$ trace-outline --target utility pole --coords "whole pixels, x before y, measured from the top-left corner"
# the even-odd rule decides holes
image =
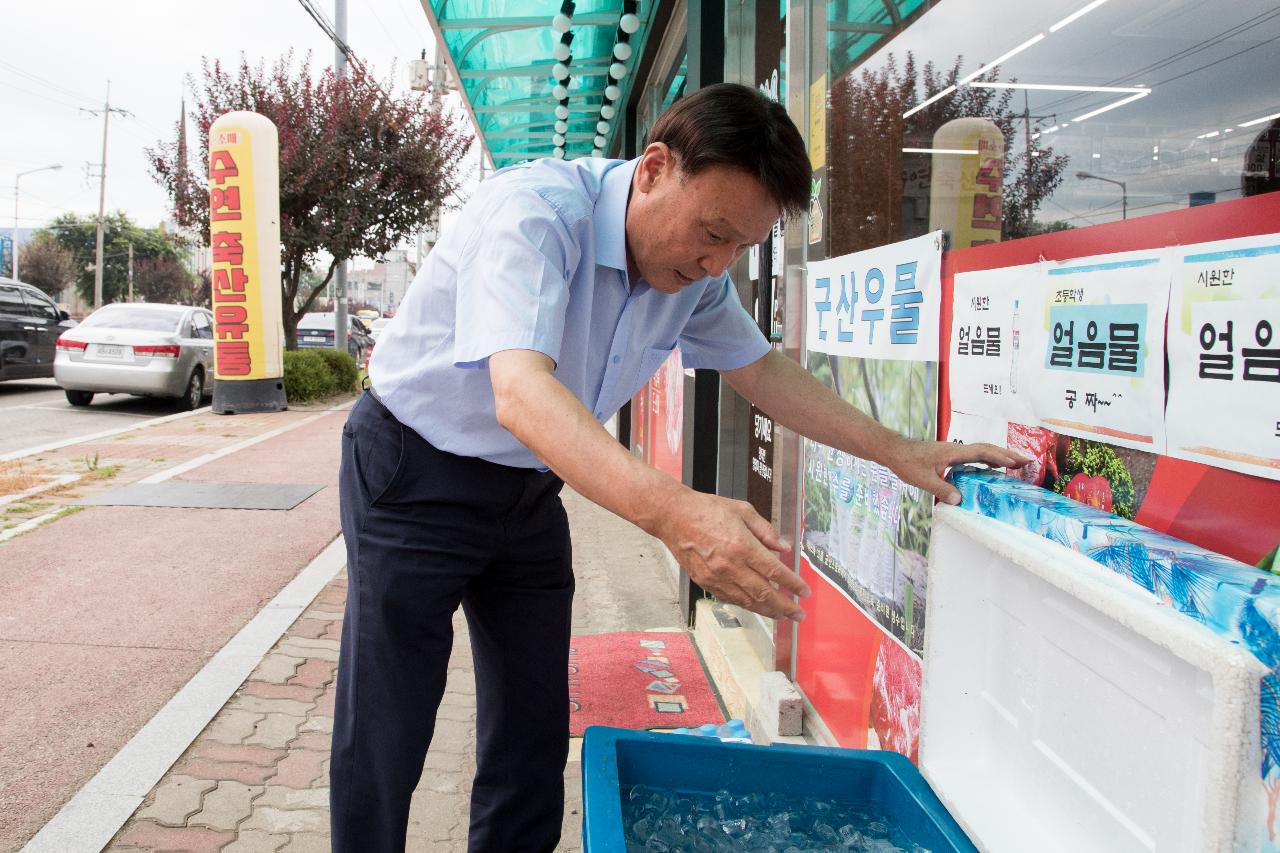
[[[349,330],[349,324],[347,308],[347,272],[345,260],[340,260],[336,271],[335,294],[335,324],[334,347],[341,352],[347,352],[347,337]],[[344,82],[347,75],[347,0],[335,0],[335,29],[337,40],[335,47],[335,70],[339,80]]]
[[[134,297],[134,247],[132,241],[128,245],[127,277],[128,293],[127,301],[132,302]]]
[[[100,197],[96,231],[94,298],[93,306],[95,310],[102,306],[103,292],[103,251],[104,229],[105,188],[107,165],[107,150],[109,117],[112,112],[128,115],[128,111],[110,107],[110,81],[107,81],[107,95],[103,111],[83,109],[81,110],[95,115],[101,112],[104,120],[103,131],[103,151],[100,166]]]

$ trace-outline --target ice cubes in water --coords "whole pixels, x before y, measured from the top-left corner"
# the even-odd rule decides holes
[[[835,851],[839,853],[931,853],[908,837],[881,807],[873,802],[852,802],[793,797],[777,792],[740,794],[723,790],[712,793],[665,790],[637,784],[622,790],[623,825],[628,853],[810,853],[814,851]]]

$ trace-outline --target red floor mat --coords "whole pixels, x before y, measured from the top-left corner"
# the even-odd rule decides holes
[[[569,663],[570,735],[580,736],[589,725],[604,725],[629,729],[672,728],[724,721],[723,714],[688,634],[683,632],[631,632],[572,637]]]

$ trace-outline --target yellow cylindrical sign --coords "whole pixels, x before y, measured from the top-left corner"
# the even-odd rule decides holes
[[[253,112],[237,111],[221,115],[210,128],[209,167],[210,238],[215,349],[215,411],[272,411],[284,408],[282,376],[284,343],[280,270],[279,162],[277,129],[269,119]]]
[[[959,249],[1000,241],[1002,230],[1002,206],[1004,171],[1004,138],[995,122],[983,118],[967,117],[949,121],[937,130],[932,141],[932,177],[930,191],[930,230],[944,230],[950,234],[950,248]]]

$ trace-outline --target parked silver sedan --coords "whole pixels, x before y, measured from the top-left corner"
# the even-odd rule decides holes
[[[70,405],[89,406],[96,393],[120,393],[176,399],[181,410],[196,409],[211,390],[214,375],[212,314],[206,309],[186,306],[142,303],[115,303],[100,308],[73,329],[66,330],[57,340],[54,367],[54,379],[64,390]]]

